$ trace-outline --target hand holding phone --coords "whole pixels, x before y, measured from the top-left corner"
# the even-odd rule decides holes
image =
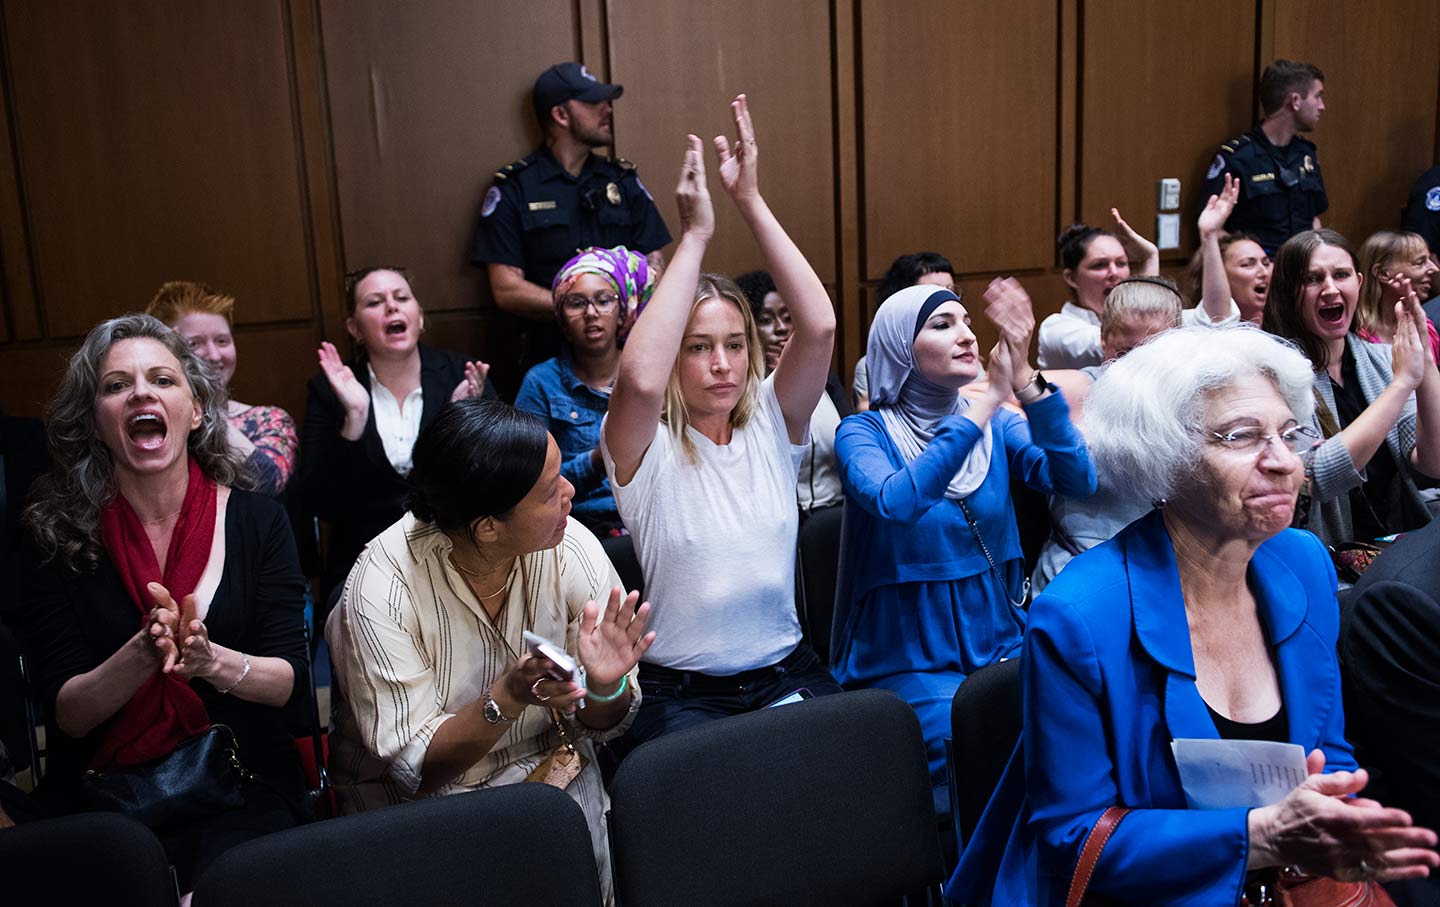
[[[574,679],[577,666],[573,658],[566,653],[562,647],[544,637],[527,630],[523,632],[523,639],[532,656],[549,660],[555,668],[547,673],[552,679],[560,681],[570,681]]]

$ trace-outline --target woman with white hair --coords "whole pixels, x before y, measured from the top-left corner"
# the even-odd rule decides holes
[[[1092,389],[1086,410],[1087,440],[1104,480],[1126,482],[1163,506],[1077,559],[1034,601],[1020,668],[1025,731],[1010,764],[945,893],[962,903],[1060,905],[1083,858],[1090,894],[1123,904],[1258,904],[1299,880],[1301,872],[1367,886],[1377,881],[1426,876],[1440,861],[1434,832],[1414,826],[1408,814],[1359,796],[1368,779],[1346,741],[1335,647],[1338,621],[1335,574],[1323,546],[1311,534],[1289,529],[1304,469],[1298,452],[1312,445],[1310,364],[1292,347],[1249,327],[1179,329],[1156,337],[1109,367]],[[1190,810],[1170,742],[1185,738],[1274,741],[1302,745],[1309,775],[1277,803]]]

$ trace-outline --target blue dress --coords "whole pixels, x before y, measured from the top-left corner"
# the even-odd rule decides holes
[[[982,429],[963,416],[946,417],[922,455],[906,463],[876,411],[845,418],[837,434],[836,447],[847,502],[832,654],[832,668],[845,686],[890,688],[915,708],[925,735],[932,779],[937,786],[944,781],[944,740],[949,736],[951,700],[960,683],[975,669],[1018,654],[1026,620],[1025,612],[1011,603],[1023,588],[1023,557],[1010,494],[1012,471],[1038,491],[1084,497],[1094,491],[1096,478],[1082,437],[1070,422],[1068,404],[1057,391],[1025,408],[1028,420],[1006,409],[997,410],[984,430],[993,432],[992,458],[985,480],[965,501],[1005,581],[1002,590],[958,502],[945,497],[946,487],[982,434]]]

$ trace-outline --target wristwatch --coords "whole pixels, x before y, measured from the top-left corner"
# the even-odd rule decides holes
[[[1037,400],[1049,390],[1050,386],[1039,369],[1035,369],[1033,381],[1020,389],[1016,394],[1017,400],[1023,405]]]
[[[514,720],[503,713],[499,706],[491,696],[487,689],[483,695],[483,715],[485,719],[489,724],[496,725],[504,724]]]

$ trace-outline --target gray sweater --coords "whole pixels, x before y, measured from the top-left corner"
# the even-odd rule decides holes
[[[1336,436],[1325,439],[1307,458],[1307,478],[1312,499],[1308,526],[1327,546],[1354,540],[1349,492],[1365,482],[1365,474],[1358,470],[1340,438]],[[1354,359],[1360,388],[1367,403],[1373,403],[1392,381],[1391,348],[1388,344],[1366,342],[1352,333],[1346,336],[1346,344]],[[1410,458],[1416,439],[1417,411],[1415,397],[1412,393],[1397,421],[1388,432],[1384,449],[1393,457],[1406,494],[1413,497],[1417,512],[1425,513],[1426,509],[1413,480]],[[1322,369],[1315,372],[1314,387],[1316,395],[1335,415],[1336,407],[1332,385],[1327,372]],[[1318,412],[1312,423],[1317,431],[1321,430]]]

